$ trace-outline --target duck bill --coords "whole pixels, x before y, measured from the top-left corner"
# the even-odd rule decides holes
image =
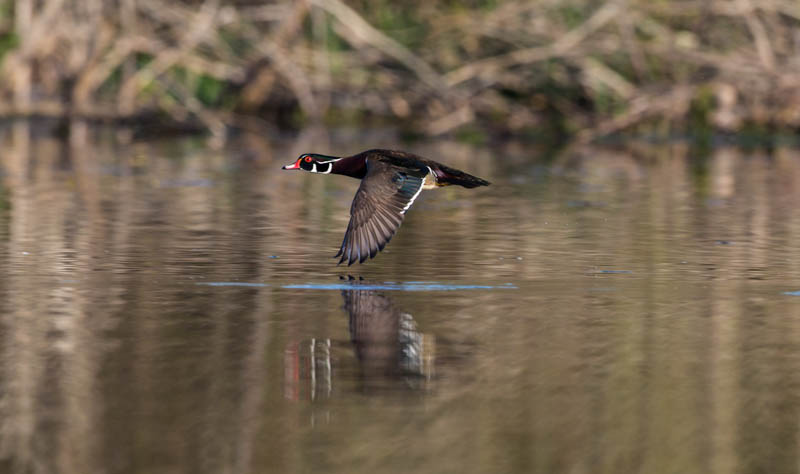
[[[282,169],[285,170],[289,170],[300,169],[299,161],[294,163],[282,166]]]

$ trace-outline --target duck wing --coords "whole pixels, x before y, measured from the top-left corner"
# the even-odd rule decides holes
[[[349,266],[357,261],[361,263],[378,254],[391,239],[403,221],[404,215],[421,192],[428,169],[413,169],[401,168],[384,161],[368,159],[367,164],[367,172],[353,200],[350,213],[351,217],[340,249],[335,257],[340,257],[339,264],[347,261]]]

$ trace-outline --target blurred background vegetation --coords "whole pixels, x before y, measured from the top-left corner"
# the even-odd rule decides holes
[[[223,140],[234,130],[277,130],[312,125],[397,126],[410,136],[452,135],[465,140],[483,140],[486,136],[591,140],[619,133],[654,136],[690,136],[718,131],[770,133],[800,130],[800,3],[795,0],[474,0],[470,1],[312,0],[291,1],[55,0],[0,0],[0,118],[49,117],[206,131]]]

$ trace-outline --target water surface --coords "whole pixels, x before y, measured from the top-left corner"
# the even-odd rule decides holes
[[[800,450],[800,154],[789,148],[765,153],[723,147],[702,158],[682,145],[585,150],[555,160],[529,147],[510,143],[481,148],[446,141],[413,145],[413,150],[489,179],[495,184],[484,189],[447,188],[422,194],[394,240],[378,258],[362,266],[336,267],[333,257],[341,241],[357,182],[348,178],[284,172],[278,168],[302,152],[352,153],[355,143],[404,147],[390,135],[309,137],[273,141],[247,136],[218,151],[195,139],[126,143],[93,134],[67,141],[32,136],[24,126],[1,129],[0,258],[0,464],[2,472],[93,473],[428,472],[659,473],[797,472]]]

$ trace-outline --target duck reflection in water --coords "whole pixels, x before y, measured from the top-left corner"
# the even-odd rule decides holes
[[[425,348],[425,336],[419,332],[412,316],[396,308],[390,298],[371,289],[342,290],[345,311],[349,314],[349,327],[351,340],[365,376],[393,375],[422,376],[428,375],[423,357]],[[349,276],[350,282],[355,280]]]
[[[292,399],[330,397],[332,393],[350,389],[362,391],[396,390],[400,389],[427,390],[433,372],[435,345],[435,338],[431,335],[420,333],[413,316],[398,309],[389,297],[375,289],[366,281],[349,276],[343,279],[349,288],[341,291],[344,303],[343,307],[349,317],[349,329],[351,349],[355,354],[355,365],[351,356],[342,353],[343,341],[338,343],[329,339],[313,339],[290,345],[286,352],[286,397]]]

